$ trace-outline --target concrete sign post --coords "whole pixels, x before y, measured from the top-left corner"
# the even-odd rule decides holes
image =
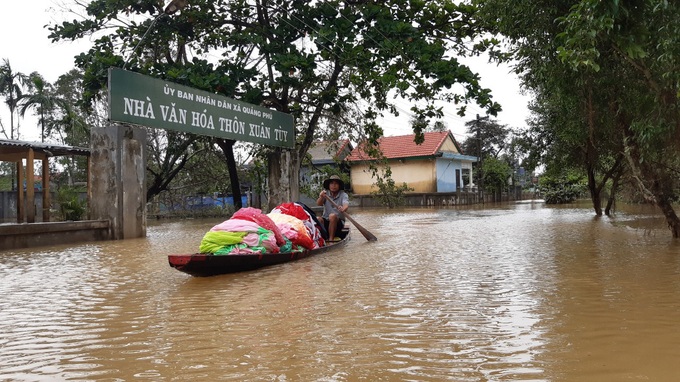
[[[92,127],[91,132],[91,149],[89,179],[90,184],[88,197],[91,220],[109,220],[109,239],[115,240],[142,237],[146,237],[146,186],[145,182],[146,170],[146,131],[139,127],[128,125],[118,125],[111,124],[103,127]]]

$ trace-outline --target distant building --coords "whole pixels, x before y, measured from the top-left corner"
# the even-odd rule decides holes
[[[300,172],[300,184],[322,184],[324,179],[322,179],[325,175],[321,171],[326,165],[334,169],[338,169],[340,172],[349,173],[349,167],[344,159],[349,155],[353,148],[352,143],[348,140],[339,140],[337,141],[319,141],[314,143],[307,153],[309,161],[305,161],[301,167]]]
[[[380,148],[392,171],[392,178],[398,186],[405,183],[417,193],[453,192],[460,188],[471,187],[472,173],[472,164],[477,162],[477,157],[463,154],[459,145],[450,131],[443,132],[424,132],[424,142],[418,146],[414,141],[415,134],[402,136],[381,137],[378,142]],[[376,158],[370,157],[363,149],[364,145],[360,144],[346,159],[350,166],[350,172],[352,191],[356,194],[368,194],[372,191],[376,191],[369,165],[376,162]]]
[[[314,187],[316,186],[321,187],[326,175],[322,170],[326,166],[337,170],[341,173],[349,174],[349,167],[344,159],[352,152],[353,146],[349,140],[339,140],[337,141],[318,141],[314,143],[307,153],[307,160],[304,161],[300,169],[300,186],[308,185]],[[316,198],[301,194],[300,201],[310,206],[316,206]]]

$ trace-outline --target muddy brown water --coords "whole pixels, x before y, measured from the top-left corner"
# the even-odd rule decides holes
[[[654,209],[640,207],[619,210],[614,218],[595,218],[589,208],[569,206],[551,207],[535,201],[505,205],[451,209],[354,210],[352,216],[379,239],[369,243],[355,230],[350,244],[340,251],[251,272],[205,278],[190,277],[167,266],[166,254],[195,252],[203,234],[218,220],[150,222],[147,238],[0,253],[0,381],[437,381],[680,381],[680,241],[673,239]]]

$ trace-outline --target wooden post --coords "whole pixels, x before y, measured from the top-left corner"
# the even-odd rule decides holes
[[[47,156],[45,156],[42,161],[42,218],[42,222],[50,222],[50,182],[49,161]]]
[[[16,164],[17,176],[17,223],[23,223],[24,221],[25,210],[24,203],[24,194],[23,185],[24,181],[23,160],[20,159]]]
[[[26,170],[26,201],[27,223],[35,223],[35,218],[36,214],[35,207],[35,193],[34,189],[35,185],[34,164],[34,150],[30,147],[28,151]]]

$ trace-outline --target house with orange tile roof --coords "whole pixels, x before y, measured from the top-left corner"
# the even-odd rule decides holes
[[[383,137],[378,140],[378,144],[392,172],[392,178],[398,186],[405,182],[416,193],[429,193],[454,192],[461,188],[474,185],[464,183],[463,178],[472,179],[472,164],[477,162],[477,157],[464,155],[458,143],[450,131],[424,133],[424,141],[421,145],[414,142],[415,134],[400,136]],[[363,149],[364,145],[360,144],[350,154],[345,160],[350,164],[350,175],[353,194],[367,194],[377,190],[369,165],[375,162],[379,159],[369,156]]]

